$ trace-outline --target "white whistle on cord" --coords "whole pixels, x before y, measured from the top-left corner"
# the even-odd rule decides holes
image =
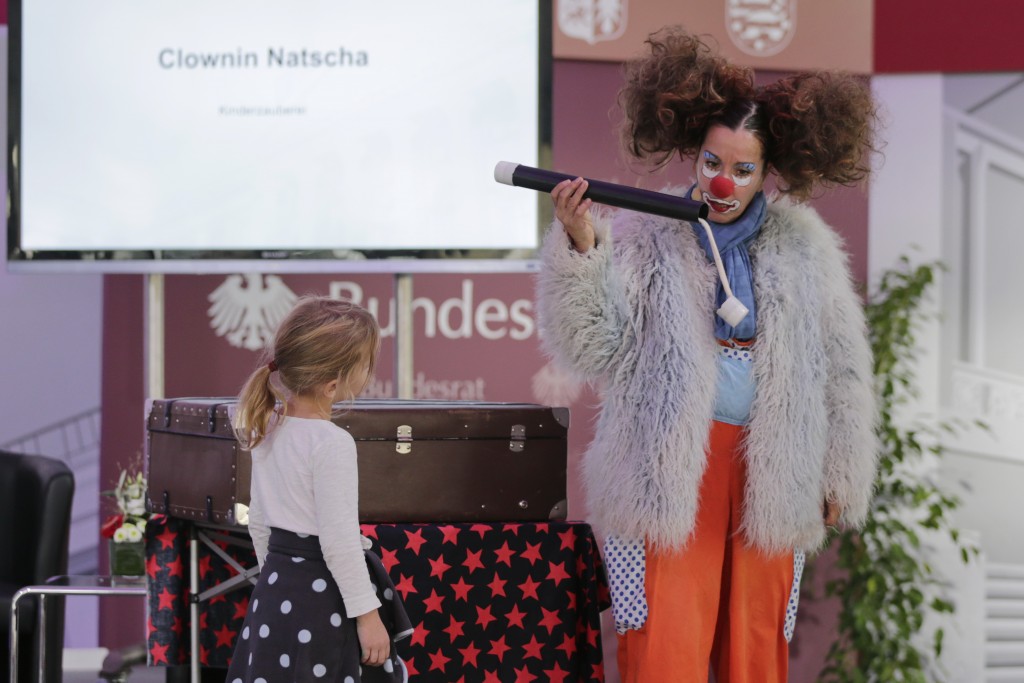
[[[717,268],[722,285],[727,297],[723,304],[715,313],[731,326],[735,327],[749,314],[749,309],[733,295],[711,228],[705,219],[698,218],[706,233],[710,243],[714,260]]]

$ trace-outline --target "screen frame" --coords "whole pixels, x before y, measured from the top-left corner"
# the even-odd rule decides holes
[[[243,272],[291,273],[349,272],[354,273],[433,273],[536,272],[539,268],[535,250],[507,249],[388,250],[384,251],[280,249],[264,250],[25,250],[21,242],[21,220],[20,155],[22,135],[22,5],[25,0],[11,0],[8,7],[7,144],[7,269],[12,272],[87,273],[144,273],[191,274]],[[538,7],[538,157],[540,167],[549,166],[551,157],[552,131],[553,16],[551,0],[535,0]],[[552,219],[551,203],[539,193],[536,197],[537,217],[536,232],[538,245],[544,228]]]

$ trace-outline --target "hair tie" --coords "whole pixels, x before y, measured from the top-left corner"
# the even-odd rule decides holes
[[[278,366],[275,360],[271,360],[268,364],[268,368],[270,372],[274,372],[278,370]]]

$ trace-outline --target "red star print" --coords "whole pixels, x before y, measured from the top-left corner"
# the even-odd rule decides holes
[[[592,679],[600,681],[604,681],[604,669],[603,662],[599,662],[599,663],[592,665]]]
[[[478,532],[482,540],[488,532],[492,530],[493,527],[491,525],[483,524],[473,524],[469,530]]]
[[[436,589],[432,588],[430,597],[424,599],[423,601],[426,606],[426,613],[435,612],[442,613],[441,606],[444,598],[436,593]]]
[[[419,674],[419,671],[416,669],[414,659],[410,657],[408,660],[404,660],[408,674],[410,679]]]
[[[476,609],[478,613],[478,617],[477,624],[481,626],[485,630],[489,623],[497,619],[491,614],[491,606],[489,605],[484,607],[477,606]]]
[[[540,583],[533,580],[532,577],[528,577],[520,586],[524,598],[533,596],[532,597],[539,600],[537,589],[540,585]]]
[[[541,560],[540,549],[542,543],[532,544],[527,541],[527,549],[520,554],[522,558],[530,560],[532,566],[535,561]]]
[[[541,610],[544,616],[539,623],[546,628],[547,628],[550,635],[554,627],[559,625],[561,622],[558,617],[558,610],[548,610],[541,606]]]
[[[529,672],[525,665],[520,669],[515,669],[516,674],[516,678],[515,683],[531,683],[532,681],[536,680],[536,676],[535,676]]]
[[[205,646],[200,645],[200,663],[204,665],[209,665],[209,651]]]
[[[565,571],[564,563],[560,562],[553,562],[549,561],[549,573],[547,579],[555,581],[556,587],[563,580],[570,578],[570,575]]]
[[[483,569],[483,564],[481,561],[482,550],[474,552],[467,550],[467,554],[466,559],[463,564],[471,572],[477,569]]]
[[[535,529],[538,534],[547,534],[549,530],[549,524],[545,523],[536,524]]]
[[[417,591],[414,586],[412,577],[407,577],[403,574],[400,574],[400,581],[396,584],[395,589],[402,594],[404,600],[408,600],[408,593],[416,593]]]
[[[537,641],[535,633],[531,638],[530,642],[523,646],[524,652],[524,659],[530,658],[543,659],[541,653],[543,646],[543,644]]]
[[[226,624],[220,629],[214,632],[217,642],[215,647],[227,646],[228,648],[233,647],[236,633],[235,631],[228,628]]]
[[[394,566],[398,565],[400,562],[397,557],[397,549],[391,550],[382,549],[381,554],[381,560],[387,572],[390,573]]]
[[[159,601],[158,610],[167,608],[168,609],[173,609],[175,600],[175,596],[168,591],[166,587],[164,587],[158,597]]]
[[[458,650],[462,656],[464,666],[472,665],[473,667],[478,668],[477,657],[481,651],[472,644],[471,642],[466,648],[458,648]]]
[[[458,581],[450,586],[455,591],[456,599],[460,599],[468,602],[468,593],[473,586],[465,582],[465,581],[461,576]]]
[[[428,634],[427,630],[421,622],[418,626],[414,627],[414,631],[410,639],[410,643],[413,645],[425,646],[425,640]]]
[[[414,554],[418,555],[421,547],[427,541],[423,538],[422,529],[417,529],[415,532],[405,531],[407,538],[407,548],[412,550]]]
[[[205,555],[200,558],[199,565],[199,573],[201,578],[205,578],[207,573],[211,570],[211,556]]]
[[[175,577],[183,577],[183,565],[180,556],[174,559],[174,561],[167,563],[168,573],[168,578]]]
[[[579,578],[583,576],[587,568],[586,562],[584,558],[581,556],[577,557],[576,564],[576,574]]]
[[[501,637],[495,640],[491,640],[491,649],[489,653],[495,655],[498,659],[502,663],[504,654],[511,649],[505,642],[506,636],[502,635]]]
[[[485,673],[485,678],[483,683],[502,683],[498,677],[496,672],[489,671]]]
[[[511,533],[516,536],[518,536],[519,529],[522,524],[514,523],[511,523],[503,525],[503,530]]]
[[[598,638],[600,634],[600,630],[595,629],[588,625],[587,628],[587,640],[591,647],[596,647]]]
[[[450,623],[448,627],[442,630],[447,633],[448,633],[451,641],[454,642],[455,638],[463,635],[463,626],[465,622],[457,621],[453,614],[450,618]]]
[[[161,550],[166,549],[173,549],[177,534],[173,532],[170,528],[166,528],[163,533],[155,538],[161,542]]]
[[[212,605],[219,603],[225,603],[226,605],[227,600],[226,595],[222,594],[209,599],[209,604]]]
[[[568,592],[568,609],[571,611],[575,611],[577,603],[577,594],[573,592]]]
[[[506,595],[504,587],[507,582],[508,581],[500,579],[496,571],[493,581],[488,585],[492,592],[492,597],[498,596],[499,594],[504,597]]]
[[[544,673],[547,674],[550,683],[562,683],[569,674],[565,671],[557,664],[556,664],[554,668],[549,670],[545,670]]]
[[[555,648],[558,649],[563,650],[568,658],[572,658],[577,649],[577,645],[575,636],[567,633],[563,638],[563,643]]]
[[[208,629],[208,613],[204,611],[200,615],[200,629]]]
[[[518,604],[512,606],[512,610],[508,612],[507,616],[508,626],[517,626],[524,629],[523,619],[527,613],[519,611]]]
[[[360,527],[360,531],[362,535],[371,538],[376,539],[378,538],[377,534],[376,525],[368,524],[361,524]]]
[[[439,670],[443,673],[446,665],[450,660],[450,658],[445,656],[440,650],[429,655],[431,661],[431,665],[428,671]]]
[[[573,550],[575,543],[575,531],[571,527],[563,532],[558,533],[558,535],[561,540],[561,549]]]
[[[502,547],[495,551],[498,562],[504,562],[507,566],[511,567],[511,559],[514,553],[509,547],[508,542],[506,540]]]
[[[445,525],[438,528],[444,536],[443,543],[451,543],[458,546],[458,537],[460,530],[459,528],[451,525]]]
[[[232,619],[244,619],[246,614],[249,602],[248,596],[243,596],[234,604],[235,610]]]
[[[428,560],[431,567],[431,577],[443,578],[445,572],[452,567],[444,561],[444,558],[439,556],[435,559],[432,558]]]
[[[180,637],[183,631],[183,623],[180,617],[175,616],[172,625],[170,629],[176,636]]]
[[[167,656],[168,645],[161,645],[154,642],[150,650],[151,659],[154,666],[155,665],[162,663],[166,665],[169,664]]]
[[[146,561],[146,566],[147,576],[152,579],[155,578],[160,569],[156,554],[152,554]]]

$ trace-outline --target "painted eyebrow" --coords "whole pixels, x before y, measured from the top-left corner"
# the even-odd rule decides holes
[[[756,164],[751,162],[741,162],[736,165],[740,168],[747,171],[752,172],[756,169]]]
[[[703,154],[706,159],[710,159],[712,160],[719,161],[719,157],[707,150],[704,150]]]

